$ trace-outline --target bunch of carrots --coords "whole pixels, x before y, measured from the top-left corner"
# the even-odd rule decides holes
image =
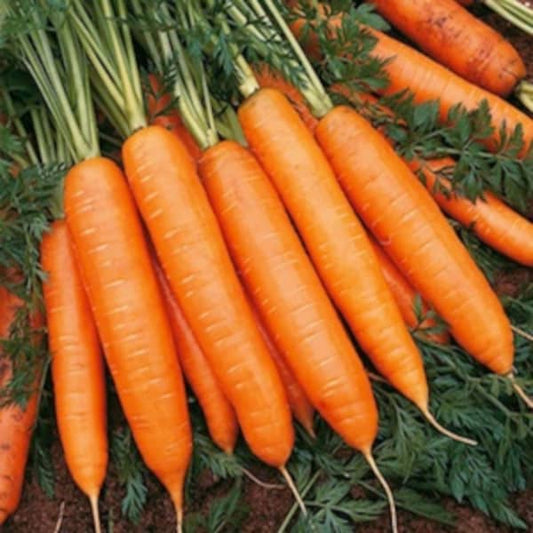
[[[515,379],[513,329],[493,289],[448,222],[446,214],[474,232],[484,242],[520,265],[533,266],[533,224],[488,190],[477,202],[460,196],[440,173],[455,166],[454,159],[404,160],[382,130],[370,123],[361,101],[386,115],[392,113],[375,95],[355,94],[340,83],[330,89],[354,104],[335,106],[306,54],[320,61],[322,42],[316,29],[326,24],[328,38],[335,39],[343,27],[343,14],[331,17],[327,7],[290,2],[290,23],[273,0],[236,1],[222,12],[216,2],[159,2],[156,9],[148,0],[75,0],[60,14],[36,0],[0,11],[6,21],[27,20],[30,30],[5,33],[12,55],[27,69],[43,98],[42,111],[67,145],[71,166],[57,191],[60,205],[40,245],[44,301],[58,429],[68,469],[91,503],[95,531],[101,531],[98,503],[108,464],[105,370],[106,364],[142,458],[172,496],[180,532],[183,520],[183,487],[193,447],[185,381],[199,400],[212,441],[227,454],[233,453],[240,430],[254,456],[280,471],[305,515],[307,508],[286,466],[294,446],[293,416],[313,438],[315,411],[353,448],[362,453],[389,498],[392,529],[397,530],[393,493],[372,456],[380,419],[368,372],[358,354],[363,351],[379,374],[414,404],[436,430],[468,446],[476,443],[441,426],[429,409],[430,386],[413,332],[432,343],[457,343],[488,370],[508,378],[522,402],[531,408],[533,403]],[[453,0],[369,1],[380,13],[423,50],[424,54],[368,26],[376,42],[371,54],[383,62],[390,83],[377,91],[387,96],[409,88],[416,102],[437,100],[443,123],[458,103],[470,110],[487,101],[495,131],[479,150],[496,150],[504,130],[522,129],[523,147],[517,157],[531,158],[533,120],[504,99],[514,90],[529,104],[524,64],[512,46]],[[21,419],[7,407],[0,410],[0,524],[17,508],[37,401],[34,394]],[[235,97],[223,103],[209,92],[210,63],[202,58],[216,54],[207,35],[218,24],[230,43]],[[249,65],[231,34],[236,26],[249,33],[250,43],[262,41],[263,61],[283,49],[285,63],[300,73],[292,83],[270,66]],[[121,164],[101,155],[95,104],[121,137]],[[0,336],[7,338],[17,299],[0,292]],[[138,67],[138,49],[148,56],[154,69],[143,86]],[[180,32],[199,30],[200,58]],[[167,65],[174,64],[172,82],[163,85]],[[128,27],[130,18],[154,23]]]

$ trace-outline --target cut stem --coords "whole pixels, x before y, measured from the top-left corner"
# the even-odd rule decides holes
[[[285,466],[278,468],[285,479],[290,489],[294,496],[297,503],[300,508],[303,515],[307,517],[307,510],[304,502],[290,474]]]
[[[515,95],[520,101],[529,111],[533,113],[533,84],[529,82],[525,81],[521,81],[518,85],[515,90]]]
[[[460,442],[467,445],[475,446],[479,443],[472,439],[467,438],[454,433],[440,425],[428,408],[420,409],[422,413],[429,423],[439,432],[455,441]]]
[[[391,525],[393,533],[398,533],[397,517],[396,508],[394,497],[391,489],[389,485],[381,473],[378,467],[370,450],[362,451],[362,453],[370,467],[385,492],[389,505],[390,511]]]
[[[94,528],[95,533],[101,533],[101,525],[99,511],[98,500],[99,496],[98,493],[93,495],[89,496],[90,503],[93,520]]]
[[[483,0],[486,5],[500,16],[526,33],[533,36],[533,25],[527,19],[526,15],[531,16],[529,13],[523,14],[522,8],[517,9],[516,5],[519,2],[512,2],[508,0],[504,2],[497,0]],[[524,5],[525,10],[527,9]]]

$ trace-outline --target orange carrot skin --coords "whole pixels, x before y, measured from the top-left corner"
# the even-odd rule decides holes
[[[151,90],[147,95],[147,105],[149,118],[149,122],[154,125],[158,125],[167,129],[176,135],[186,146],[191,156],[195,161],[199,159],[202,153],[200,147],[182,121],[178,111],[175,107],[172,107],[172,99],[170,94],[166,93],[161,94],[162,90],[161,83],[155,74],[149,74],[148,79],[150,84]]]
[[[87,496],[97,496],[104,481],[108,460],[108,452],[106,428],[106,398],[104,364],[96,328],[74,256],[66,221],[55,221],[41,243],[41,264],[48,277],[43,285],[50,351],[52,355],[51,363],[57,424],[68,468],[76,483]]]
[[[371,0],[376,7],[379,13],[413,41],[432,58],[474,84],[503,97],[509,96],[517,83],[526,76],[526,67],[517,51],[503,36],[452,0],[375,0]]]
[[[151,126],[134,133],[123,146],[123,156],[127,175],[141,213],[150,233],[161,265],[186,319],[209,362],[226,396],[234,407],[243,434],[254,454],[271,466],[280,467],[285,464],[292,450],[294,438],[291,415],[283,385],[258,330],[230,258],[219,227],[188,151],[182,142],[166,130],[157,126]]]
[[[0,409],[0,527],[18,507],[21,497],[25,470],[32,433],[37,417],[38,405],[38,394],[34,393],[30,397],[24,409],[14,404]],[[0,285],[0,339],[7,338],[12,323],[17,309],[21,304],[20,299]],[[10,364],[3,359],[0,350],[0,389],[6,385],[11,380],[11,371]],[[41,317],[35,317],[35,327],[41,326]]]
[[[247,100],[239,109],[239,118],[250,146],[272,181],[299,231],[314,265],[328,293],[348,322],[359,343],[379,371],[400,391],[418,405],[427,405],[428,391],[422,359],[383,277],[366,232],[340,187],[329,163],[313,136],[281,93],[270,89],[262,89]]]
[[[492,123],[495,129],[489,148],[494,149],[499,138],[499,128],[505,122],[509,134],[521,123],[523,130],[525,146],[524,153],[533,140],[533,120],[503,99],[463,79],[421,53],[381,32],[368,28],[378,41],[372,53],[375,57],[391,60],[384,66],[389,78],[389,86],[379,91],[387,96],[406,89],[413,91],[415,103],[420,103],[432,100],[439,100],[440,119],[446,121],[450,109],[460,103],[468,110],[474,110],[483,100],[487,100],[491,111]],[[341,25],[341,17],[330,18],[332,32]],[[311,53],[318,53],[316,39],[305,45]],[[299,20],[291,26],[297,36],[301,31],[304,22]]]
[[[185,390],[168,320],[137,211],[123,174],[113,162],[104,158],[93,158],[74,166],[66,176],[64,195],[66,218],[80,269],[109,367],[125,414],[143,459],[168,490],[176,507],[181,509],[183,481],[191,457],[192,441]]]
[[[205,417],[209,433],[215,444],[225,452],[231,455],[235,446],[239,430],[235,413],[230,403],[224,394],[207,360],[183,314],[160,266],[155,263],[155,268],[165,302],[177,350],[178,357],[186,380],[190,385],[199,402]]]
[[[449,343],[449,336],[447,332],[426,333],[425,330],[435,327],[436,323],[434,319],[430,317],[422,318],[421,322],[415,312],[416,296],[416,292],[375,240],[371,239],[374,250],[378,258],[383,275],[392,293],[406,323],[409,327],[417,329],[422,336],[433,342],[444,344]],[[422,301],[422,312],[424,316],[428,311],[428,306]]]
[[[440,169],[453,167],[455,163],[450,157],[442,159],[421,162],[415,161],[410,163],[411,168],[415,170],[422,169],[427,189],[431,191],[432,196],[444,212],[468,228],[484,242],[499,252],[517,262],[529,267],[533,267],[533,224],[528,220],[516,212],[494,195],[489,192],[485,192],[483,197],[473,202],[466,198],[452,193],[447,194],[436,188],[437,178],[443,187],[451,191],[451,184],[447,179],[437,175]]]
[[[377,411],[369,381],[360,361],[341,324],[295,232],[279,198],[259,164],[249,152],[234,142],[226,141],[207,151],[199,164],[203,181],[243,280],[273,341],[283,353],[291,369],[312,403],[329,424],[355,449],[368,450],[377,433]]]
[[[340,106],[326,116],[316,129],[317,138],[335,169],[340,182],[355,208],[384,249],[415,288],[448,324],[452,335],[477,360],[498,374],[506,374],[511,371],[513,359],[513,338],[509,322],[498,299],[464,247],[443,216],[427,191],[398,156],[386,140],[352,109]]]

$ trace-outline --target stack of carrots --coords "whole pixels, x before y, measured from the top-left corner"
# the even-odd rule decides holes
[[[96,532],[100,531],[98,498],[107,470],[105,360],[142,457],[171,495],[181,531],[183,515],[183,486],[193,447],[184,380],[199,400],[212,440],[227,454],[233,453],[240,429],[253,454],[282,473],[305,514],[305,506],[286,467],[295,441],[292,415],[313,438],[315,410],[352,447],[362,452],[390,499],[393,530],[397,528],[393,496],[371,454],[378,430],[378,409],[367,372],[338,313],[379,373],[414,404],[437,430],[465,444],[476,444],[443,428],[429,410],[429,385],[413,333],[433,343],[449,343],[451,337],[487,369],[509,378],[524,402],[533,405],[513,376],[513,330],[499,300],[442,212],[471,228],[486,243],[521,265],[533,267],[533,224],[491,193],[474,202],[436,187],[439,171],[455,164],[453,160],[403,161],[383,134],[350,106],[334,106],[307,63],[307,82],[296,88],[267,67],[246,72],[239,81],[243,100],[236,113],[239,134],[219,142],[207,101],[194,92],[186,61],[179,61],[181,100],[161,93],[158,75],[150,74],[150,88],[143,97],[131,35],[117,20],[139,12],[141,1],[97,0],[91,17],[81,1],[74,1],[66,26],[56,27],[65,68],[35,61],[41,46],[48,46],[42,29],[18,47],[19,53],[46,99],[51,88],[60,92],[57,106],[47,101],[58,131],[67,123],[75,164],[67,173],[62,194],[64,210],[41,242],[41,264],[47,275],[43,287],[58,427],[69,471],[91,504]],[[526,95],[524,64],[510,44],[452,0],[369,0],[379,12],[436,61],[372,28],[377,41],[373,54],[384,60],[390,82],[383,95],[410,88],[416,101],[438,100],[443,122],[457,102],[472,110],[486,99],[496,131],[485,149],[497,146],[500,125],[522,128],[525,158],[533,139],[533,120],[503,99],[516,89]],[[23,418],[0,409],[0,524],[16,509],[31,432],[25,426],[35,417],[36,401],[32,399]],[[72,56],[78,63],[77,79],[88,81],[90,61],[97,104],[102,102],[102,86],[107,80],[108,116],[122,137],[122,167],[100,155],[89,88],[79,103],[58,82],[72,66]],[[273,21],[269,30],[302,54],[271,0],[227,14],[236,18],[254,9]],[[7,338],[14,309],[7,295],[0,291],[0,335]],[[301,29],[310,22],[296,19],[291,30],[304,37],[309,55],[320,56],[320,42]],[[163,51],[172,45],[184,58],[179,38],[170,33]],[[342,25],[342,15],[328,19],[332,38]],[[413,172],[425,172],[424,186]],[[318,9],[316,25],[328,10]],[[162,15],[175,14],[166,3]],[[468,35],[452,30],[463,25]]]

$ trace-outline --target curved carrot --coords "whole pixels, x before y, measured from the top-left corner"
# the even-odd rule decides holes
[[[12,513],[13,514],[19,504],[22,492],[25,470],[32,433],[37,417],[39,394],[33,392],[24,408],[16,405],[11,405],[0,408],[0,527]],[[21,305],[21,301],[4,287],[0,285],[0,339],[7,338],[18,307]],[[2,357],[2,353],[0,348],[0,389],[10,381],[12,375],[10,363]],[[39,315],[34,321],[35,328],[41,326],[41,319]]]
[[[291,454],[294,437],[291,416],[284,389],[273,363],[254,322],[252,314],[232,264],[219,228],[196,172],[195,166],[182,142],[166,130],[156,125],[138,130],[123,144],[123,155],[127,176],[141,212],[152,238],[158,257],[175,296],[194,334],[206,356],[226,396],[232,403],[245,438],[255,455],[268,464],[281,468]]]
[[[533,224],[508,206],[494,195],[488,192],[474,202],[451,192],[451,184],[447,179],[436,175],[440,170],[454,166],[455,162],[450,158],[427,161],[414,161],[409,164],[413,170],[422,170],[427,188],[443,211],[466,227],[470,228],[480,239],[494,249],[517,262],[530,267],[533,267]],[[442,192],[442,188],[449,189],[449,193]],[[435,187],[438,179],[441,188]]]
[[[253,156],[237,143],[226,141],[207,151],[199,163],[200,172],[234,260],[262,319],[277,346],[281,349],[291,369],[312,403],[331,426],[354,448],[369,451],[377,432],[377,410],[368,379],[360,361],[343,328],[295,232],[279,198],[265,174]]]
[[[148,80],[150,84],[150,89],[146,96],[146,101],[149,118],[149,122],[154,125],[158,125],[167,129],[176,135],[186,146],[192,158],[196,161],[201,157],[201,150],[194,138],[184,124],[175,106],[172,106],[172,99],[170,94],[162,92],[162,86],[157,76],[153,74],[148,74]]]
[[[444,344],[449,343],[449,336],[446,331],[440,332],[428,332],[424,331],[435,327],[436,323],[432,317],[427,317],[428,308],[426,304],[422,301],[422,321],[417,315],[415,311],[416,301],[416,292],[413,288],[379,245],[372,237],[371,242],[380,264],[381,270],[407,325],[412,328],[416,329],[422,336],[433,342]]]
[[[237,439],[239,430],[234,410],[222,390],[202,350],[186,320],[159,264],[154,259],[154,265],[165,302],[177,350],[178,358],[186,380],[190,385],[197,398],[204,413],[209,433],[216,445],[228,454],[232,453]]]
[[[445,121],[451,108],[459,103],[469,110],[474,110],[484,99],[488,102],[492,118],[492,124],[495,129],[489,148],[493,149],[499,139],[499,129],[504,123],[509,134],[520,124],[522,125],[525,145],[524,152],[533,141],[533,120],[503,99],[463,79],[419,52],[379,31],[368,28],[377,40],[372,55],[389,61],[383,66],[389,77],[389,85],[379,92],[388,95],[409,89],[413,92],[415,102],[420,103],[438,99],[441,120]],[[330,28],[334,32],[342,23],[341,15],[329,19]],[[297,20],[290,26],[297,35],[301,34],[305,21]],[[305,44],[309,51],[316,54],[318,52],[316,39],[311,39]]]
[[[108,460],[108,447],[106,431],[106,398],[104,364],[96,328],[73,253],[67,227],[65,221],[55,221],[41,242],[41,264],[47,276],[43,289],[46,310],[49,344],[52,357],[51,363],[57,423],[67,465],[72,476],[79,487],[90,499],[96,532],[101,530],[98,509],[98,497],[105,477]]]
[[[340,106],[326,116],[316,129],[316,135],[337,174],[338,179],[356,210],[402,272],[423,297],[449,325],[451,334],[471,355],[496,373],[507,374],[511,372],[513,359],[513,338],[509,322],[497,297],[425,189],[382,136],[351,108]]]
[[[378,12],[434,59],[469,81],[504,98],[510,94],[518,82],[526,76],[526,67],[516,49],[499,33],[452,0],[371,0]]]
[[[179,526],[181,526],[183,483],[191,455],[192,441],[185,390],[168,321],[140,221],[123,173],[113,162],[104,158],[92,158],[74,166],[66,176],[64,198],[67,223],[104,351],[122,406],[143,459],[168,490],[176,508]]]

